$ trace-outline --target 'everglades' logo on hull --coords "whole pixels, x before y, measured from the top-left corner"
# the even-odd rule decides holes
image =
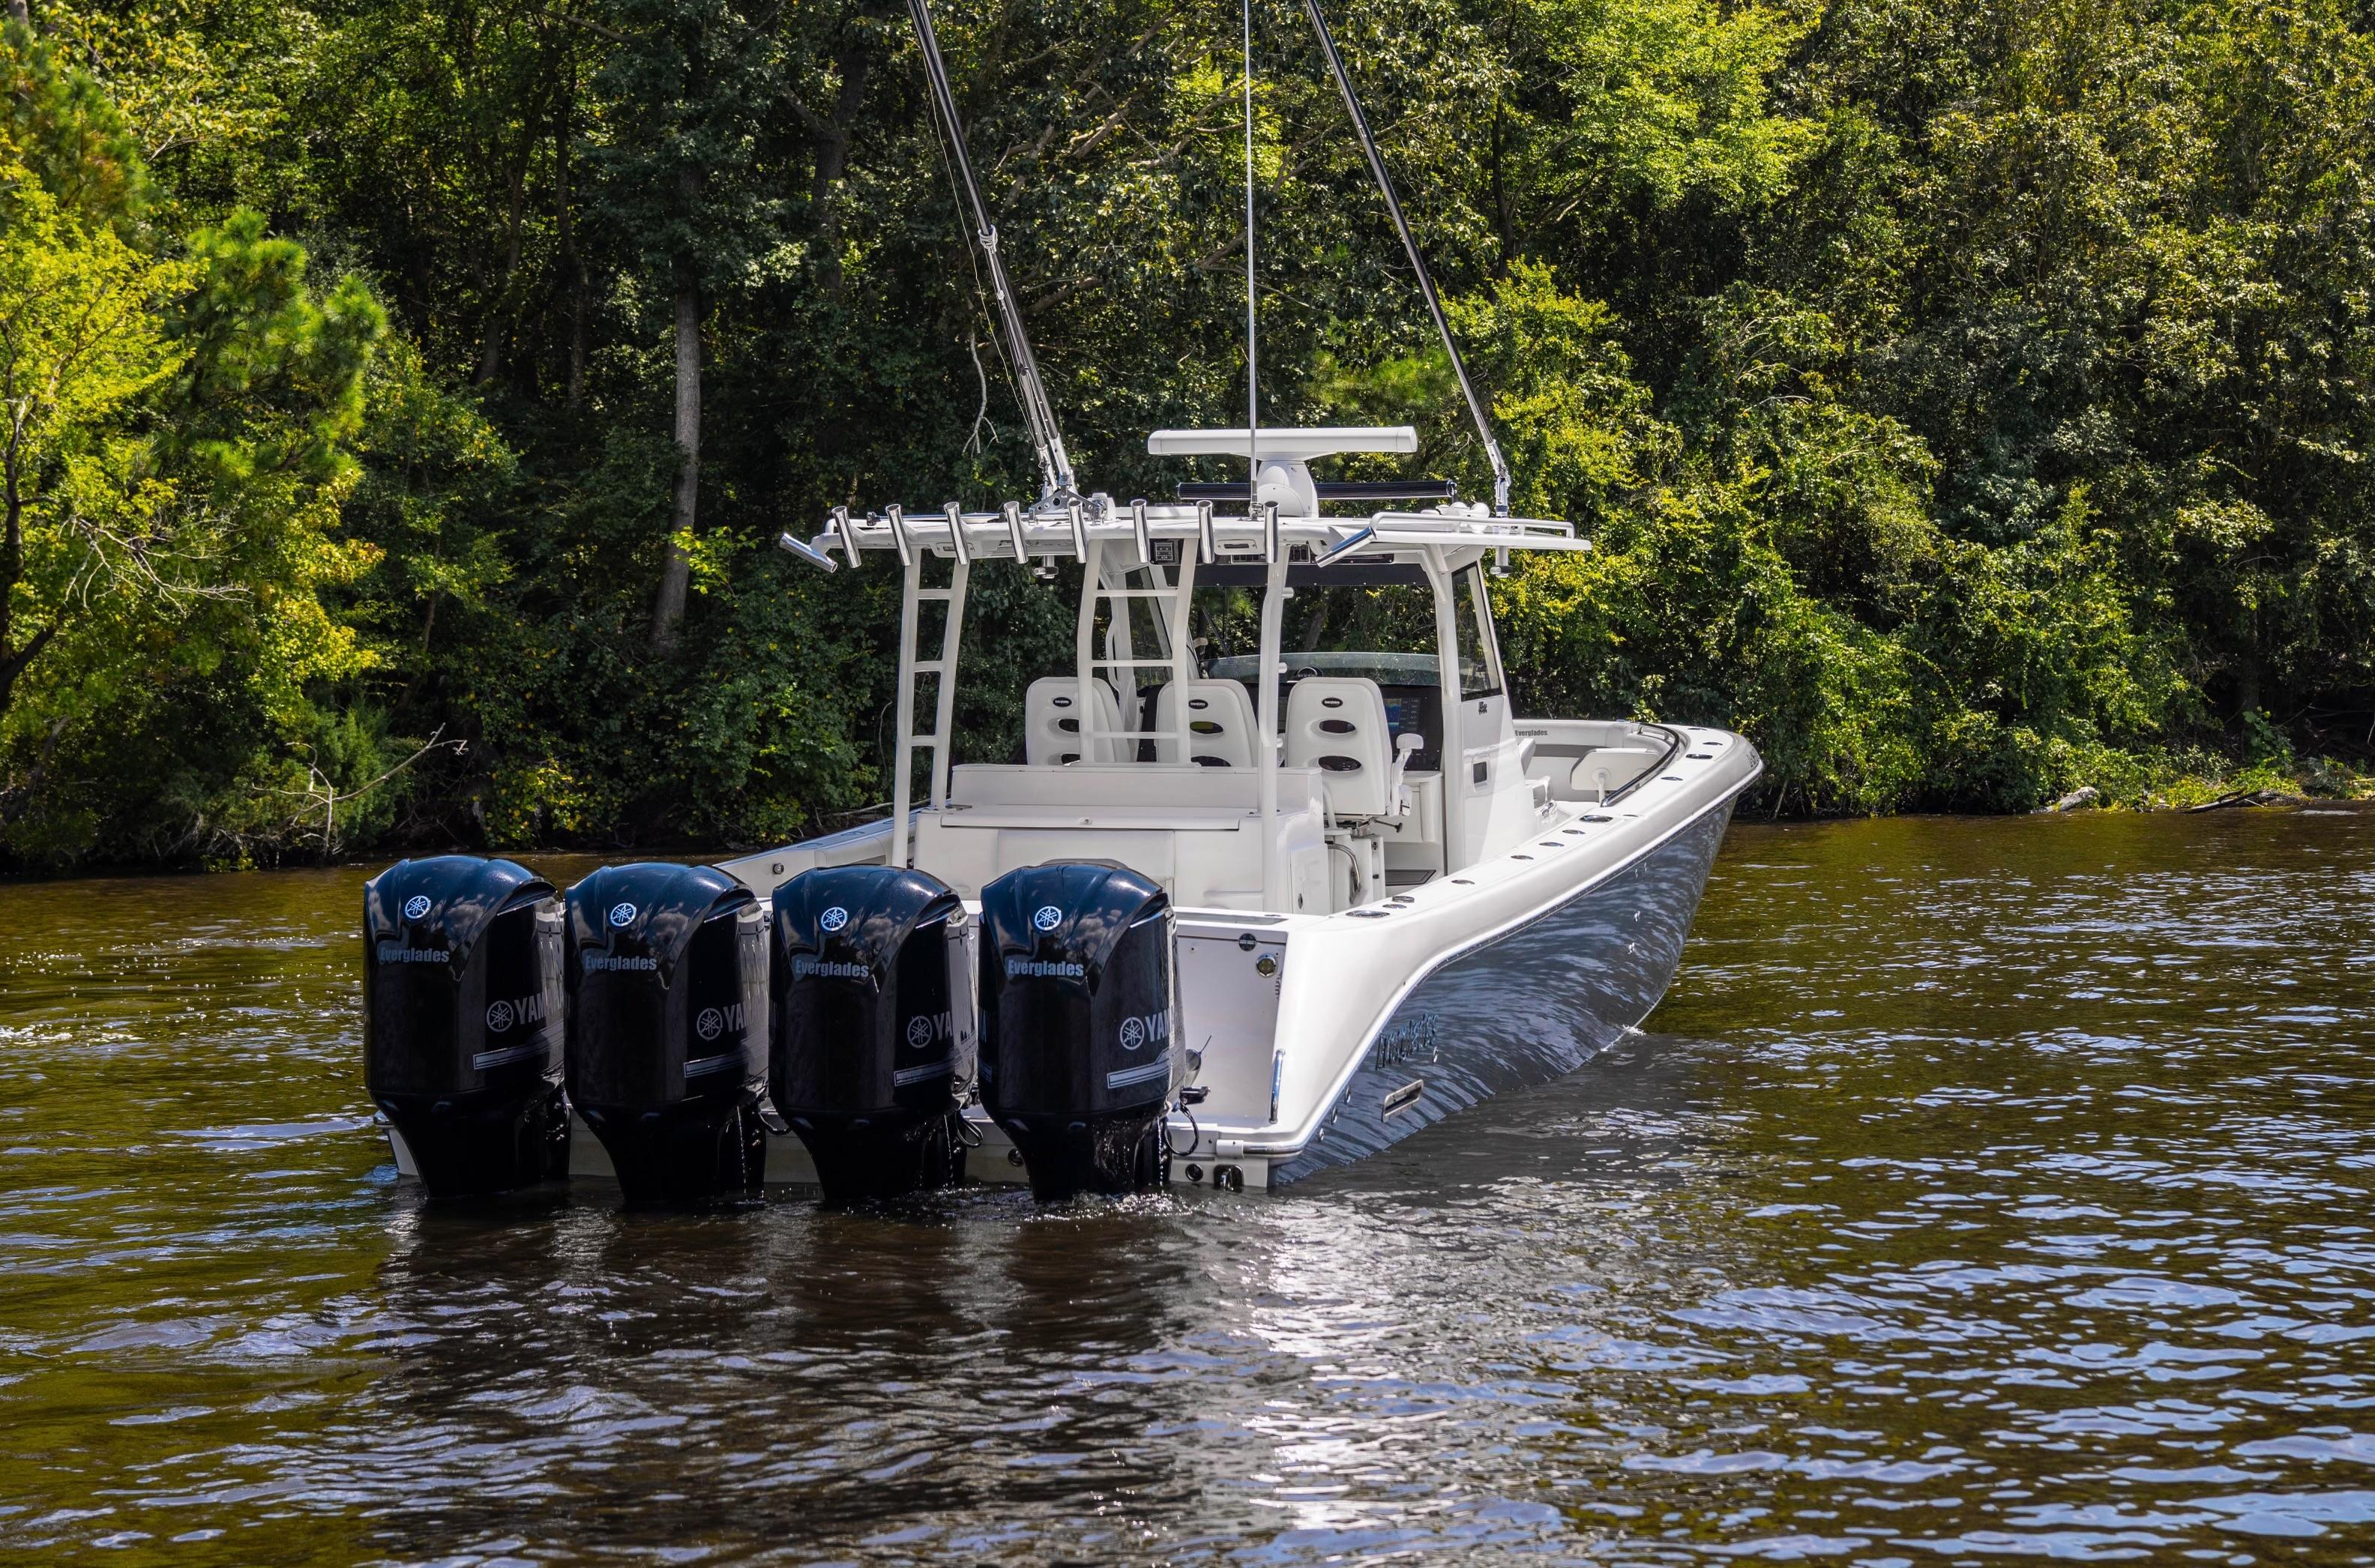
[[[383,963],[413,963],[445,962],[450,961],[450,950],[440,949],[411,949],[396,942],[381,942],[376,947],[376,960]]]
[[[793,973],[795,978],[819,977],[859,980],[872,978],[872,970],[863,963],[826,961],[807,955],[798,955],[793,959]]]
[[[1058,961],[1054,961],[1010,958],[1005,959],[1005,973],[1009,978],[1026,977],[1046,977],[1084,978],[1086,969],[1080,962]]]
[[[602,952],[587,950],[581,954],[582,972],[655,972],[657,967],[656,959],[646,956],[638,957],[614,956]]]

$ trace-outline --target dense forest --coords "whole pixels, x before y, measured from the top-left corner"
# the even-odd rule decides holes
[[[403,844],[727,844],[798,834],[883,797],[893,573],[818,574],[767,545],[832,506],[1036,493],[1031,457],[898,0],[13,0],[0,147],[0,865],[244,864]],[[1495,586],[1520,709],[1710,721],[1745,731],[1766,756],[1766,812],[2029,808],[2083,784],[2127,804],[2275,777],[2352,789],[2375,725],[2375,15],[2359,0],[1340,0],[1330,15],[1517,468],[1521,510],[1576,519],[1598,549],[1520,567]],[[946,0],[939,30],[1042,365],[1085,482],[1127,498],[1187,477],[1143,454],[1149,428],[1243,422],[1240,10],[1154,0]],[[1420,425],[1423,467],[1490,491],[1404,265],[1296,5],[1253,6],[1266,418]],[[1012,749],[1023,669],[1066,657],[1069,606],[1013,567],[983,568],[962,720],[977,756]]]

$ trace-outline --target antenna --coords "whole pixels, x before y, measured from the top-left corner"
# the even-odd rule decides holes
[[[1032,434],[1043,480],[1042,504],[1077,495],[1073,472],[1000,257],[998,232],[987,211],[967,152],[964,134],[926,1],[908,0],[936,108],[946,128],[953,159],[981,251],[987,258],[998,316],[1011,347],[1018,392]]]
[[[1251,52],[1251,0],[1242,0],[1243,26],[1245,206],[1246,230],[1247,427],[1249,472],[1247,497],[1248,516],[1258,501],[1260,466],[1258,453],[1258,336],[1256,263],[1253,65]]]
[[[1367,162],[1416,276],[1419,288],[1447,355],[1495,474],[1495,516],[1509,515],[1511,476],[1491,426],[1490,419],[1454,339],[1427,266],[1415,242],[1317,0],[1303,0],[1330,72],[1338,85]]]

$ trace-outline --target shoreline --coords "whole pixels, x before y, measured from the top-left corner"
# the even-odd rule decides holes
[[[2152,792],[2146,803],[2132,803],[2084,786],[2068,796],[2027,811],[1988,812],[1916,811],[1861,814],[1739,814],[1734,825],[1756,829],[1885,821],[2015,821],[2038,817],[2147,817],[2363,808],[2375,811],[2375,781],[2362,777],[2352,793],[2327,793],[2247,778],[2241,781],[2187,781]],[[270,864],[219,865],[120,862],[43,870],[0,867],[0,887],[65,882],[379,869],[403,859],[445,855],[467,855],[523,860],[571,859],[599,865],[645,860],[708,865],[756,852],[763,845],[728,843],[696,847],[679,844],[663,847],[549,845],[501,847],[406,845],[364,852],[349,851],[327,862],[289,858]]]

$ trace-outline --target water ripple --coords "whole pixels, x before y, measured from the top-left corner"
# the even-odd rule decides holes
[[[2375,816],[2348,812],[1737,828],[1656,1031],[1543,1092],[1487,1104],[1352,1170],[1276,1197],[1174,1196],[1042,1214],[1010,1190],[958,1193],[904,1220],[821,1214],[799,1194],[712,1216],[621,1214],[596,1189],[440,1212],[391,1175],[355,1073],[357,871],[0,888],[0,1542],[33,1557],[214,1562],[2367,1562],[2375,1530],[2375,1246],[2367,1023],[2375,1010]]]

